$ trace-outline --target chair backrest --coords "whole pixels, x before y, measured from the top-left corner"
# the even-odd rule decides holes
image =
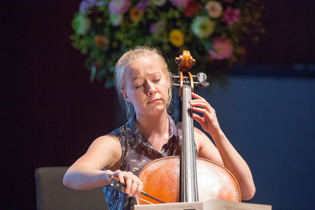
[[[63,185],[63,177],[68,167],[40,167],[35,170],[36,187],[37,205],[37,210],[103,210],[107,210],[105,198],[103,193],[102,188],[97,188],[90,190],[86,190],[82,191],[76,190],[71,189]]]

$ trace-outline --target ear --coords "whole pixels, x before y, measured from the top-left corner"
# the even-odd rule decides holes
[[[171,73],[169,71],[167,76],[166,74],[165,76],[167,83],[168,85],[171,79]]]
[[[130,101],[125,91],[123,90],[120,91],[120,92],[129,103]]]
[[[169,87],[170,83],[170,78],[166,77],[167,84]]]

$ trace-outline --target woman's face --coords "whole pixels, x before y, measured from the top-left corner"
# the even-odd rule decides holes
[[[157,58],[152,55],[148,55],[139,58],[126,67],[123,76],[124,88],[121,92],[125,99],[133,104],[136,111],[137,115],[152,115],[159,114],[163,111],[165,111],[168,99],[168,92],[169,82],[163,73],[159,62]]]

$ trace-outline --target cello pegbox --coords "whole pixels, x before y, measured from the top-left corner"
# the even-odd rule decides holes
[[[196,61],[193,58],[190,54],[190,51],[186,50],[183,50],[183,55],[179,55],[181,56],[175,58],[175,59],[176,64],[178,64],[178,70],[184,72],[190,71],[188,70],[191,69],[192,65],[194,65]]]
[[[178,68],[180,79],[179,77],[180,82],[179,97],[182,97],[182,88],[184,84],[184,78],[186,75],[189,79],[192,92],[194,89],[194,83],[193,78],[190,72],[188,72],[191,68],[194,63],[196,62],[190,54],[190,51],[186,50],[183,50],[183,55],[179,55],[181,56],[175,58],[175,61],[177,65],[178,63]]]

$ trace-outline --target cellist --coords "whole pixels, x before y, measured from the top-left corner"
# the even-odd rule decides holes
[[[167,113],[172,98],[171,81],[166,62],[158,49],[146,47],[138,47],[128,51],[117,61],[115,68],[115,84],[118,94],[122,99],[129,120],[126,124],[105,135],[94,140],[85,154],[72,164],[64,176],[64,185],[77,190],[85,190],[103,186],[106,200],[109,209],[131,209],[134,203],[133,195],[139,195],[144,185],[137,176],[143,167],[155,159],[170,156],[180,155],[181,143],[181,123],[175,122]],[[202,127],[204,131],[209,133],[213,139],[215,144],[199,129],[194,128],[196,156],[211,160],[224,166],[235,176],[240,186],[243,200],[250,200],[254,195],[256,190],[251,172],[245,161],[235,149],[222,131],[218,122],[215,111],[207,101],[197,94],[192,93],[193,100],[189,101],[194,111],[200,114],[193,113],[193,117]],[[107,174],[115,176],[126,185],[124,193],[110,187],[111,180]]]

